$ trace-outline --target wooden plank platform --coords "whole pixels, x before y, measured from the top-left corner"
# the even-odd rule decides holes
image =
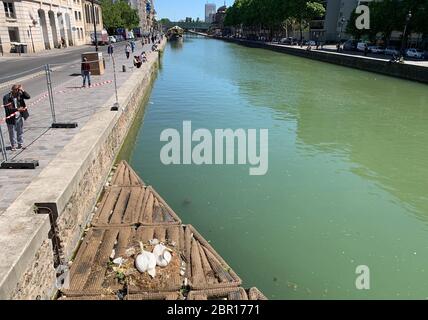
[[[210,289],[194,291],[191,291],[188,293],[187,300],[249,300],[246,291],[240,287],[236,288],[226,288]]]
[[[185,256],[189,266],[186,270],[186,274],[189,280],[189,285],[192,290],[198,290],[219,288],[236,287],[240,286],[243,283],[236,273],[232,269],[213,248],[191,225],[182,226],[182,231],[180,238],[184,239],[185,245]]]
[[[157,293],[147,292],[146,293],[136,294],[131,294],[127,295],[125,299],[128,300],[184,300],[184,298],[181,294],[180,292],[161,292]]]
[[[92,226],[97,227],[125,227],[135,225],[157,226],[158,225],[181,225],[181,220],[177,215],[166,203],[152,187],[138,186],[140,187],[111,187],[105,192],[102,198],[98,209],[92,221]]]
[[[112,178],[111,183],[112,186],[126,187],[127,186],[144,186],[145,184],[144,182],[138,175],[130,166],[126,161],[121,161],[117,167],[117,168]]]
[[[184,279],[180,276],[181,258],[182,249],[178,245],[179,226],[170,226],[168,227],[141,227],[137,229],[132,227],[124,228],[92,228],[86,236],[70,269],[70,287],[62,291],[67,296],[114,294],[121,290],[136,293],[181,290]],[[164,268],[156,267],[157,275],[153,280],[147,273],[141,274],[134,266],[135,257],[140,253],[140,241],[144,244],[147,251],[151,251],[152,247],[149,242],[155,236],[173,250],[173,257],[169,265]],[[121,280],[113,269],[114,265],[111,261],[120,257],[128,261],[123,265],[130,274],[126,274],[126,281]],[[130,254],[126,253],[130,249],[134,250]],[[167,244],[174,243],[177,247]]]
[[[96,295],[94,296],[63,296],[58,299],[59,300],[107,300],[111,301],[116,300],[121,300],[115,295]]]
[[[248,290],[248,294],[249,300],[268,300],[266,296],[262,293],[261,292],[258,288],[254,287],[253,287]]]
[[[72,264],[70,270],[70,283],[69,288],[62,290],[62,293],[67,296],[86,296],[113,295],[124,288],[123,284],[113,277],[107,277],[107,270],[109,266],[110,258],[115,247],[120,247],[119,238],[119,234],[121,230],[121,241],[132,233],[132,228],[112,229],[97,229],[91,228],[82,242],[75,259]]]
[[[119,299],[138,300],[183,300],[187,298],[181,292],[189,292],[187,299],[193,300],[203,299],[252,300],[265,300],[266,298],[258,289],[252,288],[247,292],[241,287],[242,281],[232,269],[205,239],[190,225],[183,225],[180,219],[177,215],[151,186],[146,186],[126,162],[120,162],[112,181],[112,186],[106,189],[92,222],[92,226],[84,238],[70,269],[70,286],[60,291],[66,300],[112,300]],[[144,245],[145,250],[152,251],[156,242],[164,243],[171,251],[172,259],[166,268],[156,267],[156,275],[153,279],[146,273],[141,274],[135,267],[135,258],[141,251],[140,244]],[[114,264],[113,260],[120,257],[126,260],[121,266]]]

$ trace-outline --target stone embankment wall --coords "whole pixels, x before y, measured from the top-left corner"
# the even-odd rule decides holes
[[[71,258],[90,219],[98,198],[106,182],[111,169],[136,115],[143,106],[141,102],[145,96],[149,94],[153,80],[156,76],[159,65],[159,53],[151,53],[146,64],[140,69],[135,69],[126,82],[121,87],[118,93],[120,107],[119,111],[109,111],[115,100],[113,95],[101,111],[94,114],[92,119],[87,123],[57,157],[49,164],[24,192],[0,218],[0,243],[8,243],[2,255],[6,258],[0,262],[0,299],[50,299],[56,292],[55,282],[56,274],[54,267],[54,252],[51,237],[51,223],[47,214],[37,214],[35,204],[47,204],[59,213],[56,220],[57,232],[62,243],[63,256],[67,262]],[[165,46],[165,41],[160,45],[161,51]]]
[[[291,54],[297,56],[348,67],[381,74],[424,83],[428,83],[428,67],[421,66],[407,63],[402,64],[398,63],[391,63],[385,60],[347,54],[339,54],[332,52],[313,50],[308,51],[292,47],[247,40],[220,38],[216,38],[224,41],[236,43],[250,47],[268,49],[273,51]]]

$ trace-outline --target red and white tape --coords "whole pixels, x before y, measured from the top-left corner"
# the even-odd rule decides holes
[[[26,110],[30,107],[32,107],[39,103],[50,95],[46,92],[45,92],[36,100],[32,102],[26,107],[23,109]],[[82,88],[78,88],[66,89],[53,92],[56,94],[60,93],[73,92],[73,91],[86,89],[86,87],[80,87]],[[114,81],[112,80],[107,80],[102,82],[96,83],[90,86],[89,88],[98,87],[108,84],[112,83]],[[0,118],[0,123],[4,122],[8,119],[15,117],[18,112],[15,112],[10,115],[6,117],[2,118]],[[1,108],[6,107],[11,105],[11,103],[5,105],[1,105]]]

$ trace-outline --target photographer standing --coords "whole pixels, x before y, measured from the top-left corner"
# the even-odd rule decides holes
[[[29,114],[26,107],[25,100],[30,99],[30,95],[23,89],[22,85],[15,84],[13,85],[10,93],[6,94],[3,98],[3,103],[7,119],[6,119],[12,151],[16,151],[16,147],[19,149],[24,148],[23,132],[24,122],[29,116]]]
[[[90,74],[91,76],[90,70],[91,72],[90,64],[88,61],[86,57],[84,57],[81,66],[81,70],[83,79],[83,83],[82,87],[86,87],[86,80],[87,78],[89,87],[91,87],[91,79]]]

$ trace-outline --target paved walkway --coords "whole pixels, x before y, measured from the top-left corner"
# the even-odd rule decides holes
[[[93,51],[94,46],[90,45],[82,45],[80,46],[72,46],[65,48],[59,49],[55,48],[50,50],[46,50],[34,53],[25,53],[21,54],[15,53],[4,53],[2,56],[0,53],[0,62],[2,61],[6,61],[27,58],[42,57],[47,56],[62,55],[70,52],[84,50],[89,51]]]
[[[391,56],[381,54],[377,54],[369,53],[368,56],[365,56],[364,53],[355,51],[347,51],[338,53],[335,46],[326,45],[321,49],[316,50],[315,47],[312,47],[312,50],[317,51],[327,52],[331,54],[342,55],[352,56],[357,58],[366,59],[386,61],[391,61]],[[418,66],[428,67],[428,61],[424,60],[409,60],[405,59],[405,64],[417,65]],[[307,46],[300,47],[300,45],[284,45],[276,43],[268,43],[276,46],[288,47],[296,49],[306,50]]]
[[[111,59],[105,55],[106,69],[104,76],[92,76],[92,88],[81,88],[82,80],[80,73],[80,63],[75,63],[59,66],[60,70],[53,72],[52,76],[55,106],[57,122],[78,122],[78,129],[51,129],[52,117],[50,110],[49,100],[45,92],[29,100],[28,104],[34,104],[29,107],[30,117],[25,124],[25,134],[24,134],[26,149],[18,152],[7,151],[8,158],[16,160],[29,159],[39,160],[40,166],[34,170],[0,170],[0,216],[7,208],[25,189],[29,185],[33,178],[37,176],[87,122],[93,114],[107,102],[114,93],[113,70]],[[118,88],[125,82],[134,70],[132,59],[126,60],[124,50],[116,50],[115,55]],[[5,123],[3,121],[0,125],[7,146],[9,146],[9,140]],[[141,54],[142,48],[141,43],[137,43],[136,54]],[[144,49],[149,57],[155,53],[150,53],[150,46],[146,45]],[[68,79],[63,83],[64,73],[68,74]],[[126,66],[128,72],[122,72],[122,65]],[[43,78],[36,81],[47,81]],[[3,109],[0,116],[3,117]],[[2,157],[0,154],[0,162]]]

